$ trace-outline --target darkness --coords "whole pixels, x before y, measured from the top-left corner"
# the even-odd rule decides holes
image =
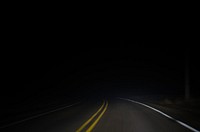
[[[144,41],[140,42],[129,39],[122,40],[118,39],[111,43],[114,45],[117,44],[121,45],[126,44],[131,44],[132,46],[125,48],[117,48],[113,46],[105,48],[98,47],[92,48],[81,46],[81,48],[74,46],[67,46],[68,44],[62,44],[65,45],[60,47],[57,45],[48,45],[44,46],[32,44],[19,51],[16,56],[14,54],[10,67],[14,71],[9,75],[10,79],[10,83],[15,82],[10,88],[9,84],[3,95],[8,101],[13,102],[13,98],[17,101],[34,98],[46,98],[46,97],[54,99],[60,96],[65,96],[66,98],[79,97],[87,95],[91,93],[111,95],[118,93],[125,92],[132,93],[132,95],[154,95],[184,96],[185,66],[186,50],[188,53],[192,51],[182,46],[161,46],[155,47],[147,46],[143,43],[153,43]],[[100,43],[96,40],[98,44],[103,43],[109,44],[110,39],[103,38]],[[192,94],[195,95],[196,88],[192,86]],[[81,40],[77,43],[87,43],[87,40]],[[190,65],[191,73],[195,67]],[[69,41],[69,45],[73,42]]]
[[[156,23],[150,22],[147,24],[139,22],[130,26],[123,25],[119,27],[117,23],[103,21],[86,23],[80,23],[77,21],[72,21],[68,24],[62,23],[56,23],[53,27],[51,22],[45,18],[36,19],[29,18],[25,21],[16,23],[14,27],[14,36],[11,41],[17,44],[13,46],[10,45],[9,50],[5,55],[5,70],[6,85],[2,87],[1,94],[1,103],[4,108],[2,111],[8,111],[18,106],[23,108],[29,107],[33,104],[40,107],[47,102],[60,101],[60,104],[69,102],[78,98],[84,98],[92,95],[99,96],[114,96],[114,97],[127,95],[132,96],[146,96],[151,95],[155,96],[184,97],[185,77],[185,69],[186,57],[189,56],[190,82],[192,98],[199,97],[198,70],[197,64],[198,59],[195,48],[190,45],[191,41],[191,36],[187,36],[186,31],[179,22],[171,24],[162,23],[163,19]]]

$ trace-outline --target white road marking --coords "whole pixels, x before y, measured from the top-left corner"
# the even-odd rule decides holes
[[[62,107],[54,110],[43,113],[33,116],[30,117],[22,120],[11,123],[7,125],[1,126],[0,129],[15,125],[29,120],[43,116],[57,111],[70,107],[80,103],[81,102],[79,102],[66,106]]]
[[[200,131],[182,122],[178,120],[177,120],[170,116],[164,113],[163,112],[152,107],[147,105],[140,102],[135,101],[130,99],[122,98],[118,98],[120,99],[128,101],[139,104],[143,106],[147,107],[159,113],[172,120],[185,127],[194,132],[200,132]]]

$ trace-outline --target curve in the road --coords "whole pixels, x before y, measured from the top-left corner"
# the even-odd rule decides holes
[[[80,128],[76,130],[76,132],[80,132],[84,130],[86,127],[87,125],[88,127],[86,131],[87,132],[91,132],[99,121],[107,109],[108,105],[108,101],[103,101],[103,103],[96,113],[94,113],[83,125],[82,124]],[[92,122],[92,123],[89,127],[88,124],[90,123]],[[96,118],[95,120],[93,119]]]
[[[152,107],[147,105],[140,102],[125,98],[120,98],[118,99],[129,101],[134,103],[139,104],[146,107],[151,109],[157,112],[170,119],[185,127],[194,132],[200,132],[200,131],[190,126],[185,123],[184,123],[181,121],[177,120],[170,116],[164,113],[163,112]]]

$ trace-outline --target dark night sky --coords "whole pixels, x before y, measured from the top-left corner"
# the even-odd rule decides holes
[[[186,48],[190,53],[190,63],[193,94],[199,95],[198,87],[196,85],[198,81],[196,72],[197,70],[196,62],[197,58],[193,53],[192,47],[189,43],[191,38],[185,34],[186,30],[179,22],[165,21],[164,18],[159,21],[146,24],[139,21],[135,24],[121,24],[120,28],[117,23],[104,21],[99,19],[97,23],[93,22],[80,24],[78,20],[71,21],[67,25],[63,22],[51,25],[53,21],[48,21],[41,16],[39,19],[28,18],[24,21],[16,24],[12,41],[20,44],[12,47],[11,45],[12,50],[7,53],[8,58],[6,68],[8,81],[5,89],[1,92],[2,98],[11,102],[14,98],[17,102],[28,98],[43,97],[47,96],[55,98],[61,95],[72,97],[73,96],[81,96],[92,91],[103,93],[105,91],[111,94],[118,90],[125,91],[132,91],[134,95],[153,94],[178,94],[183,93],[184,82],[185,54]]]
[[[108,48],[76,48],[73,46],[69,47],[71,48],[54,46],[53,47],[43,46],[42,47],[33,45],[28,47],[25,51],[19,53],[20,55],[12,62],[14,70],[11,78],[10,83],[17,80],[17,82],[6,90],[5,91],[8,99],[12,100],[13,98],[21,100],[25,98],[38,97],[42,98],[46,97],[55,98],[61,95],[68,97],[83,96],[93,92],[101,94],[113,94],[116,92],[132,92],[133,95],[164,94],[174,95],[183,94],[184,82],[184,74],[185,54],[184,48],[176,47],[175,48],[162,46],[153,48],[148,46],[146,48],[143,43],[127,40],[119,41],[118,44],[133,43],[133,46],[126,48],[106,47]]]

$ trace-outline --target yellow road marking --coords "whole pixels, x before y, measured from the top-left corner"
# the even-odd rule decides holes
[[[87,132],[91,132],[93,128],[94,128],[101,118],[105,112],[108,106],[108,102],[106,100],[106,105],[103,111],[102,112],[94,122],[86,131]]]
[[[102,109],[105,103],[105,100],[102,105],[99,109],[95,114],[92,114],[94,115],[90,117],[78,130],[75,131],[77,132],[81,132],[82,129],[85,129],[83,128],[87,126],[87,124],[89,124],[92,120]]]

